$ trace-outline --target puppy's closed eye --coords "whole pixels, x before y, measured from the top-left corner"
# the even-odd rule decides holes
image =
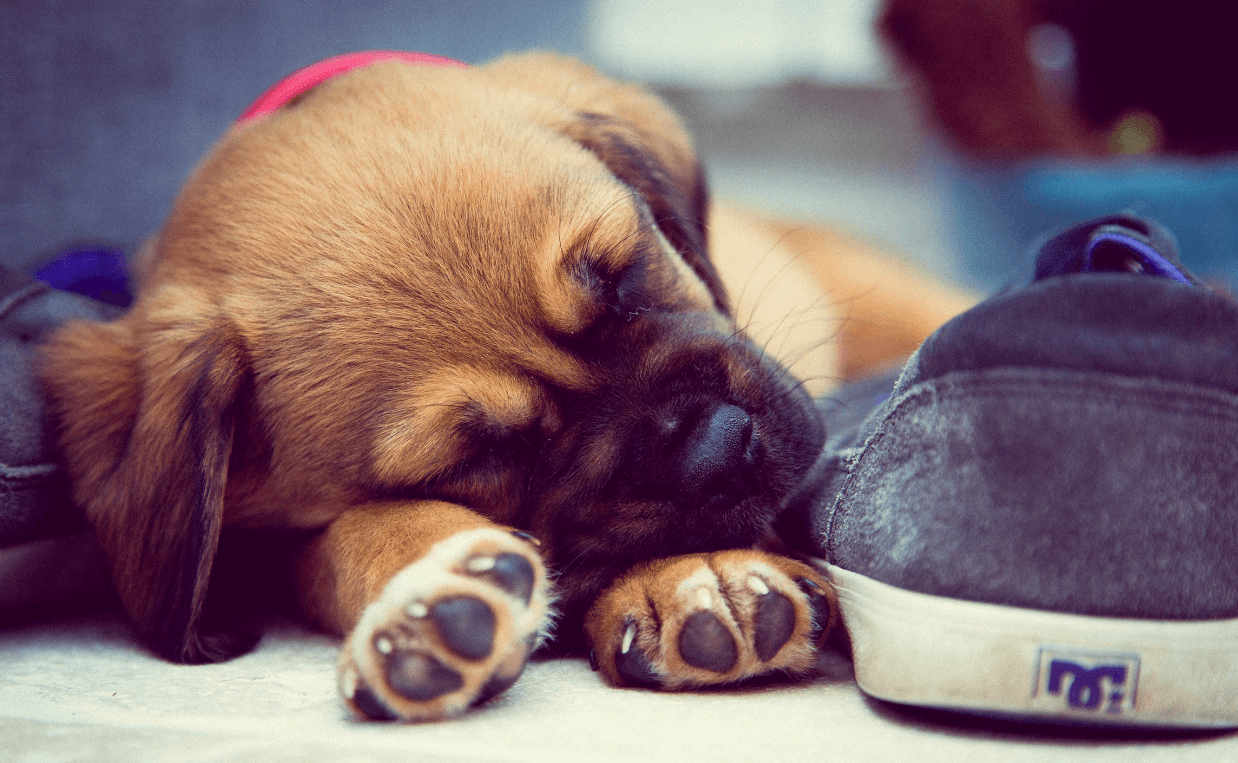
[[[643,226],[619,244],[607,248],[605,243],[585,245],[579,254],[565,262],[564,267],[577,295],[576,319],[569,334],[588,339],[595,338],[599,330],[632,322],[648,312],[682,309],[712,312],[714,299],[707,287],[679,253],[675,251],[645,213],[640,216]]]
[[[649,276],[650,260],[658,255],[643,247],[627,263],[618,268],[609,268],[585,258],[575,266],[573,276],[587,293],[596,310],[595,323],[607,320],[632,320],[641,313],[658,307],[658,301],[647,283]]]

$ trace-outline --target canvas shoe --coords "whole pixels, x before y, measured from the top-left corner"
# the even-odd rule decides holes
[[[1075,227],[1041,246],[1030,284],[1004,291],[948,322],[926,341],[897,376],[852,386],[820,404],[832,434],[812,476],[781,521],[784,537],[800,539],[834,582],[852,642],[856,680],[866,694],[898,703],[1051,721],[1172,726],[1238,726],[1238,303],[1205,287],[1180,266],[1170,236],[1152,223],[1119,215]]]
[[[55,427],[36,379],[37,345],[64,321],[75,318],[105,320],[116,316],[120,309],[87,297],[54,289],[44,283],[0,266],[0,624],[10,621],[31,608],[55,603],[96,601],[106,597],[107,585],[100,554],[80,512],[71,504],[67,478],[57,459]]]

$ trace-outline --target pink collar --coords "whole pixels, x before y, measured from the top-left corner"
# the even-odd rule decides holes
[[[237,122],[244,122],[274,111],[319,84],[348,71],[383,61],[400,60],[425,66],[466,68],[467,64],[452,59],[423,53],[384,50],[349,53],[329,58],[301,69],[279,81],[260,96],[239,118]]]

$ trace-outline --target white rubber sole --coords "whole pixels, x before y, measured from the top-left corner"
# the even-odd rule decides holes
[[[1197,621],[1157,621],[1082,616],[985,604],[911,592],[817,561],[836,588],[845,624],[851,636],[857,683],[866,694],[896,703],[1039,720],[1090,724],[1195,727],[1238,727],[1238,619]]]

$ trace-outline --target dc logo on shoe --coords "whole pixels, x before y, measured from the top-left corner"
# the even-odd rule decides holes
[[[1046,710],[1069,711],[1116,716],[1133,712],[1138,679],[1139,655],[1129,653],[1103,653],[1067,648],[1041,647],[1037,662],[1037,676],[1032,703]]]

